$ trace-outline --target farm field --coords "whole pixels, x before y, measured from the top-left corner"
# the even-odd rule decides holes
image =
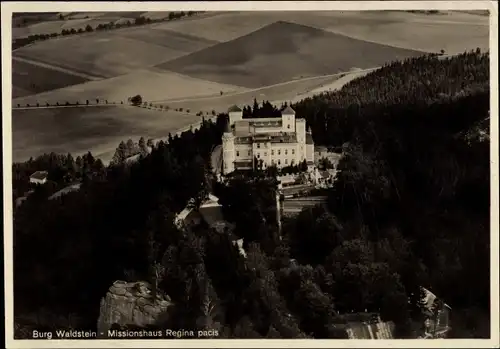
[[[478,48],[487,49],[489,42],[489,16],[453,11],[444,12],[437,15],[432,15],[399,11],[314,11],[303,12],[285,11],[276,12],[226,12],[210,17],[197,19],[196,26],[181,22],[162,23],[158,27],[190,34],[194,36],[220,41],[229,41],[250,33],[265,26],[280,20],[306,25],[358,39],[392,46],[416,50],[437,52],[443,49],[449,53],[460,53],[466,50]]]
[[[25,16],[20,18],[15,21],[13,29],[13,38],[25,37],[34,34],[44,34],[59,33],[64,29],[73,29],[77,30],[81,28],[84,29],[87,25],[91,25],[94,29],[98,24],[106,24],[111,22],[124,21],[130,20],[132,22],[138,17],[147,13],[135,12],[68,12],[66,13],[62,12],[60,13],[51,13],[47,15],[39,16],[40,18],[27,17],[28,21],[34,21],[32,24],[22,25],[22,21]],[[163,12],[155,18],[161,18],[168,17],[168,13]],[[63,19],[59,18],[62,14]]]
[[[244,105],[252,103],[254,97],[259,101],[267,100],[272,101],[288,101],[296,97],[302,99],[302,97],[312,90],[331,83],[339,78],[341,74],[333,76],[324,76],[293,81],[266,87],[228,94],[209,97],[189,98],[174,100],[170,100],[154,101],[169,106],[172,108],[188,108],[194,111],[210,112],[214,110],[217,112],[226,112],[229,106],[234,105]]]
[[[14,55],[24,58],[32,59],[79,72],[101,75],[105,77],[111,77],[131,72],[135,70],[158,64],[166,60],[176,58],[186,53],[186,52],[127,38],[119,37],[109,32],[77,36],[71,36],[54,39],[21,48],[15,51]]]
[[[89,81],[82,77],[69,74],[59,71],[38,66],[22,61],[16,60],[12,60],[12,79],[13,83],[12,94],[12,98],[16,98],[39,93],[46,91],[57,89],[76,84],[80,84]]]
[[[24,161],[30,158],[47,152],[82,154],[90,150],[94,156],[98,157],[107,162],[111,159],[119,142],[130,138],[137,140],[142,136],[148,139],[166,138],[169,132],[174,132],[199,121],[200,117],[194,114],[182,113],[171,111],[159,111],[133,107],[117,106],[84,108],[83,107],[22,110],[14,110],[12,114],[12,139],[13,161]]]
[[[33,105],[37,103],[46,103],[55,104],[56,102],[63,103],[67,101],[74,102],[78,101],[83,104],[87,99],[92,100],[96,98],[103,100],[115,101],[119,103],[121,101],[126,102],[128,97],[140,94],[145,101],[150,101],[170,99],[178,99],[188,96],[195,98],[206,96],[219,96],[221,91],[225,93],[241,92],[247,90],[241,87],[221,84],[180,75],[176,73],[151,70],[152,69],[142,70],[108,79],[88,82],[42,93],[35,95],[13,99],[14,106],[18,104],[24,105],[28,104]]]
[[[251,88],[259,87],[311,76],[316,76],[339,73],[358,68],[363,69],[382,65],[389,61],[421,55],[420,51],[401,49],[354,39],[341,35],[331,33],[311,27],[287,22],[279,21],[237,39],[219,44],[165,63],[159,64],[158,68],[177,72],[186,75],[221,83],[239,85]]]
[[[143,42],[161,46],[184,53],[189,53],[197,51],[218,43],[218,41],[210,40],[168,30],[161,30],[149,27],[134,27],[130,28],[126,28],[118,30],[109,31],[110,34],[129,39],[137,40]]]

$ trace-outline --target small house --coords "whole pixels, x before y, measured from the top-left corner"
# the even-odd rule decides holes
[[[46,183],[48,176],[48,172],[46,171],[35,171],[30,177],[30,183],[37,184],[42,184]]]

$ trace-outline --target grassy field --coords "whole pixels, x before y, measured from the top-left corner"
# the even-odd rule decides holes
[[[83,83],[87,81],[85,78],[46,68],[34,65],[23,61],[13,60],[12,63],[12,79],[13,83],[12,90],[12,98],[21,97],[61,88],[72,85]]]
[[[379,66],[389,61],[421,55],[420,51],[401,49],[354,39],[306,26],[279,21],[234,40],[222,43],[162,64],[157,67],[186,75],[221,83],[239,85],[251,88],[255,88],[306,77],[333,74],[347,71],[357,68],[363,69],[375,66]]]
[[[148,139],[166,138],[169,132],[174,132],[200,120],[200,117],[194,114],[160,111],[131,107],[111,106],[87,108],[83,107],[51,109],[21,110],[14,110],[12,116],[12,137],[13,161],[23,161],[35,156],[48,152],[80,154],[90,151],[105,161],[109,161],[112,157],[116,148],[121,140],[126,140],[130,138],[137,140],[142,136]]]
[[[183,76],[176,73],[151,70],[141,70],[128,74],[113,78],[95,81],[90,81],[86,83],[46,92],[35,95],[13,99],[14,106],[18,103],[25,106],[28,102],[31,106],[37,103],[48,103],[53,104],[68,101],[79,102],[83,103],[86,99],[93,100],[96,98],[118,102],[122,101],[126,102],[128,97],[140,94],[144,100],[150,101],[183,98],[187,96],[194,98],[206,96],[219,96],[221,90],[224,93],[241,92],[246,90],[237,86],[225,85]]]

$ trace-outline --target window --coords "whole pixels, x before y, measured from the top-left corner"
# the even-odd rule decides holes
[[[288,150],[286,148],[285,150],[285,155],[289,154],[288,153]]]
[[[286,158],[285,160],[285,164],[288,164],[288,160]]]
[[[257,143],[257,148],[260,148],[260,143]]]
[[[257,154],[257,158],[260,158],[260,154],[258,152]]]
[[[279,159],[278,161],[278,165],[282,164],[281,163]]]
[[[267,152],[264,152],[264,156],[267,157]]]
[[[282,154],[281,153],[281,150],[278,150],[278,155]]]
[[[271,155],[274,155],[274,150],[271,150]]]
[[[249,149],[248,154],[249,157],[251,155],[251,151]]]
[[[292,149],[292,155],[296,154],[295,153],[295,149]]]
[[[239,151],[236,151],[236,156],[239,157],[240,155]]]

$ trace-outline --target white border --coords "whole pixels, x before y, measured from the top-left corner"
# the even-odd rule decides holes
[[[372,348],[389,347],[467,348],[472,347],[499,347],[499,341],[499,263],[498,170],[498,5],[495,1],[300,1],[258,2],[254,1],[238,2],[209,2],[198,2],[13,2],[1,2],[2,86],[3,159],[4,193],[4,244],[5,296],[6,348],[105,348],[120,347],[124,348],[147,347],[155,348],[174,347],[207,347],[218,348],[239,347],[243,348],[256,347],[266,348],[277,347],[316,347],[320,348],[341,347],[349,348],[366,347]],[[491,283],[491,339],[487,340],[321,340],[130,340],[53,340],[49,341],[31,340],[13,340],[12,230],[12,180],[11,107],[11,30],[12,12],[32,12],[113,11],[124,11],[209,11],[250,10],[282,11],[287,10],[303,11],[314,10],[424,10],[428,9],[445,10],[490,10],[491,110],[490,126],[491,146],[491,232]]]

